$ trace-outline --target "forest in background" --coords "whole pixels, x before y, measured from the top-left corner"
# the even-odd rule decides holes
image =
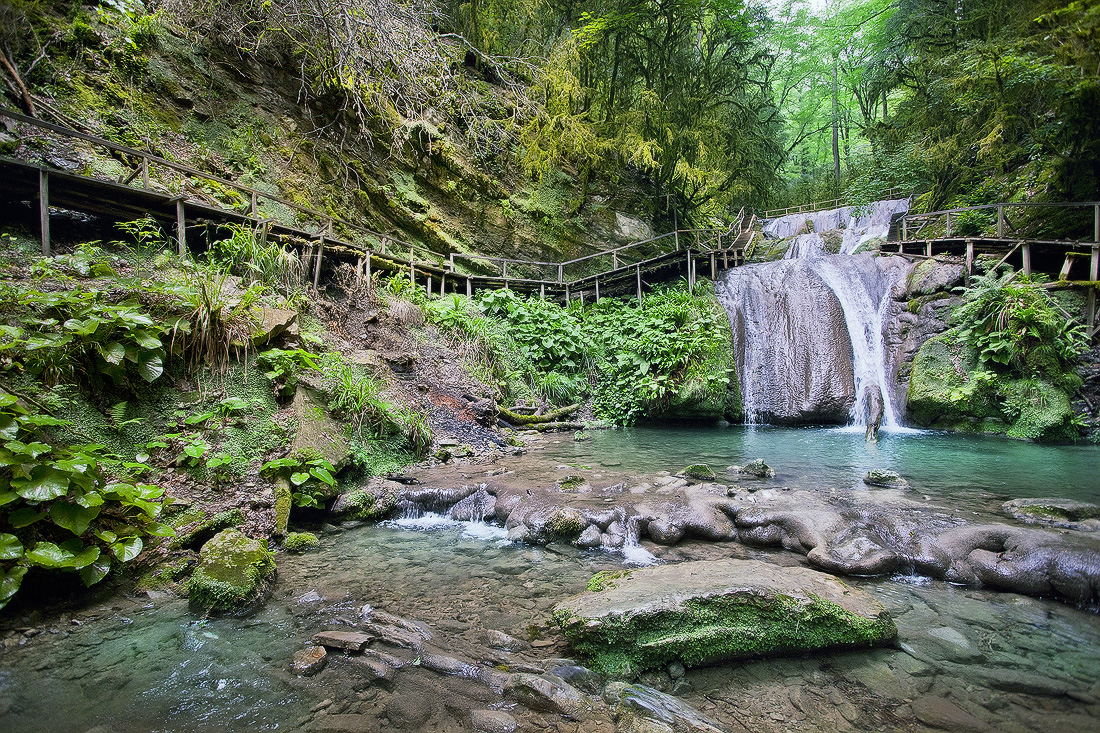
[[[863,202],[891,188],[925,194],[924,209],[1001,200],[1078,200],[1094,198],[1100,181],[1100,37],[1100,5],[1093,0],[864,0],[755,4],[737,0],[442,0],[438,3],[385,0],[233,0],[106,0],[98,4],[5,0],[0,5],[5,85],[11,101],[29,99],[24,87],[58,85],[64,55],[79,54],[89,13],[119,13],[127,20],[133,53],[156,41],[157,25],[182,26],[214,53],[283,67],[299,80],[299,96],[316,124],[313,134],[338,142],[367,138],[379,145],[416,136],[429,150],[447,129],[462,136],[484,171],[516,170],[536,180],[565,173],[577,189],[567,208],[584,207],[592,178],[639,180],[654,202],[658,221],[702,223],[728,217],[744,206],[757,209],[836,197]],[[64,11],[72,24],[61,28],[42,19]]]

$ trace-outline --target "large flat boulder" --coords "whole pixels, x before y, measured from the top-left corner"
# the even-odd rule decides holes
[[[604,585],[601,591],[586,591],[559,604],[552,614],[575,650],[589,657],[597,670],[616,676],[628,676],[678,662],[686,666],[700,666],[741,658],[840,648],[869,647],[889,643],[897,637],[896,625],[883,606],[865,592],[849,587],[835,577],[804,568],[780,567],[757,561],[731,559],[683,563],[635,570]]]

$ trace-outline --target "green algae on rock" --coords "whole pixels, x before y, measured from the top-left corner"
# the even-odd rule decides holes
[[[717,477],[715,473],[707,464],[693,464],[684,468],[678,475],[687,478],[705,481],[714,481]]]
[[[188,596],[192,610],[204,613],[216,612],[237,615],[248,613],[266,596],[276,571],[273,555],[261,541],[251,539],[233,528],[221,532],[203,546],[199,558],[199,564],[188,585]]]
[[[595,592],[588,591],[561,602],[552,613],[574,650],[590,658],[594,669],[621,678],[678,662],[686,666],[701,666],[733,659],[838,648],[869,647],[888,643],[897,637],[897,627],[881,603],[829,575],[803,568],[785,568],[757,561],[726,559],[638,569]]]

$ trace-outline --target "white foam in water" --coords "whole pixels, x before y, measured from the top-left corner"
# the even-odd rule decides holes
[[[461,536],[466,538],[485,541],[503,540],[507,539],[507,532],[505,528],[483,522],[458,521],[437,513],[425,513],[419,516],[408,517],[387,521],[384,525],[408,530],[423,531],[452,530],[461,530]]]
[[[625,565],[646,566],[654,565],[658,563],[658,559],[652,554],[639,545],[635,544],[625,544],[621,549]]]

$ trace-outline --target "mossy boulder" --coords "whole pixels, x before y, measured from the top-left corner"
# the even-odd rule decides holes
[[[895,471],[882,469],[872,469],[867,472],[863,478],[863,483],[870,486],[901,489],[908,489],[909,485],[908,481]]]
[[[870,647],[889,643],[897,637],[896,625],[883,606],[869,595],[848,586],[834,577],[804,568],[776,566],[757,561],[728,559],[637,569],[611,583],[602,583],[600,592],[588,591],[560,603],[552,613],[574,650],[590,659],[595,670],[618,677],[629,677],[678,662],[686,667],[708,665],[734,659],[832,649]]]
[[[319,538],[314,534],[307,532],[290,532],[286,536],[283,542],[283,548],[287,551],[293,553],[302,553],[317,548],[320,543]]]
[[[1003,510],[1012,517],[1029,524],[1042,524],[1086,530],[1100,530],[1100,505],[1096,504],[1066,499],[1048,497],[1046,498],[1028,498],[1011,500],[1003,504]]]
[[[906,416],[909,421],[919,426],[976,432],[981,431],[983,420],[1001,417],[996,405],[994,385],[983,376],[987,374],[978,368],[978,358],[976,352],[951,338],[950,334],[940,334],[928,340],[920,347],[914,360],[906,397]]]
[[[222,613],[232,615],[243,615],[255,609],[266,596],[275,577],[276,567],[273,555],[261,541],[251,539],[235,529],[226,529],[202,546],[197,567],[188,584],[188,597],[192,610],[201,613]]]
[[[1005,411],[1013,422],[1006,433],[1009,437],[1042,442],[1073,442],[1079,438],[1079,432],[1074,420],[1075,416],[1068,394],[1045,380],[1025,379],[1011,381],[1004,389]]]
[[[686,467],[677,475],[683,477],[703,481],[715,481],[717,477],[714,471],[706,464],[693,464]]]
[[[348,464],[350,452],[349,442],[345,436],[345,426],[332,418],[328,413],[327,401],[322,394],[303,384],[296,390],[292,406],[298,422],[298,429],[291,445],[291,453],[315,451],[321,455],[338,471]]]

